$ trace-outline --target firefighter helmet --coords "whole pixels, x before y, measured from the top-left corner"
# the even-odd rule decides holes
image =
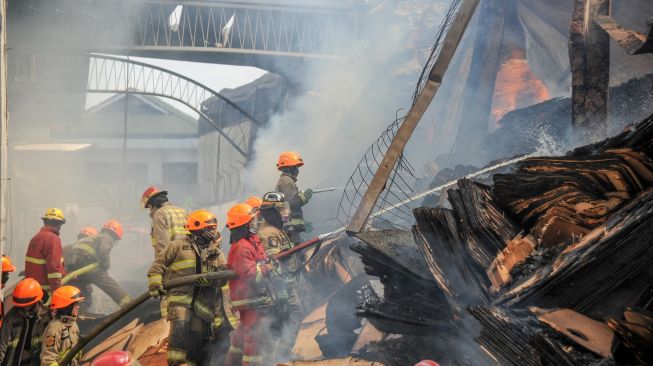
[[[426,359],[428,360],[423,360],[415,364],[414,366],[440,366],[437,362],[430,360]]]
[[[140,201],[142,208],[148,208],[150,199],[156,196],[162,194],[166,194],[166,196],[168,192],[159,190],[158,188],[154,186],[149,186],[143,193]]]
[[[123,228],[121,224],[116,220],[109,220],[103,225],[102,230],[104,231],[106,230],[113,233],[117,238],[118,240],[122,239],[123,235]]]
[[[57,208],[48,208],[42,218],[43,220],[47,220],[60,221],[63,223],[66,221],[64,215],[63,211]]]
[[[227,227],[230,229],[236,228],[247,224],[251,222],[256,216],[256,211],[249,205],[245,203],[239,203],[230,208],[227,214]]]
[[[257,209],[261,206],[262,200],[260,197],[256,196],[251,196],[244,202],[247,204],[251,206],[252,208]]]
[[[77,236],[77,239],[81,239],[87,237],[98,235],[98,232],[96,228],[89,226],[88,226],[81,228]]]
[[[66,286],[62,286],[56,289],[52,294],[52,298],[50,306],[53,309],[61,309],[65,308],[74,303],[84,300],[84,298],[81,294],[81,292],[78,288],[73,286],[68,285]]]
[[[14,272],[16,269],[17,268],[13,265],[9,256],[3,255],[2,258],[2,272]]]
[[[126,351],[111,351],[103,354],[97,357],[91,362],[91,366],[127,366],[138,365],[137,361],[132,361],[130,354]]]
[[[13,300],[14,306],[21,307],[27,307],[32,305],[38,302],[43,299],[44,294],[41,285],[35,279],[31,278],[25,278],[18,283],[15,288],[13,292]]]
[[[189,215],[186,223],[185,228],[190,231],[194,231],[203,229],[209,227],[217,227],[218,223],[215,215],[209,211],[204,209],[200,209],[193,212]]]
[[[304,165],[303,160],[297,152],[288,151],[280,154],[278,159],[277,168],[280,169],[286,167],[300,167]]]

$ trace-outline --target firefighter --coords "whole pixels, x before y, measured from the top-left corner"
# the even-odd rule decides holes
[[[3,255],[2,258],[2,273],[1,288],[4,288],[9,279],[9,273],[13,272],[17,269],[12,263],[10,257]],[[0,298],[0,328],[2,324],[2,320],[4,316],[4,305],[3,300],[4,299]]]
[[[80,290],[76,287],[72,286],[62,286],[53,292],[50,307],[52,310],[53,318],[47,326],[42,336],[42,349],[40,355],[40,366],[57,366],[59,361],[77,344],[80,336],[80,332],[77,323],[77,317],[79,314],[80,302],[84,300]],[[70,365],[77,366],[81,357],[81,351],[71,360]]]
[[[41,348],[41,335],[49,320],[47,309],[44,308],[42,303],[44,292],[39,282],[32,278],[26,278],[19,282],[14,289],[12,298],[14,306],[8,312],[0,333],[0,358],[2,366],[38,364],[38,358]]]
[[[298,190],[296,183],[299,172],[299,168],[305,164],[298,153],[288,151],[280,154],[277,164],[278,171],[281,171],[281,175],[276,186],[275,191],[285,194],[285,200],[289,203],[291,212],[291,219],[290,224],[286,227],[291,240],[295,244],[301,242],[300,233],[312,231],[312,225],[304,221],[302,206],[306,205],[311,198],[313,193],[312,189],[307,189],[303,191]]]
[[[162,191],[152,185],[146,189],[142,195],[141,200],[141,204],[143,208],[149,208],[152,222],[151,233],[151,240],[154,251],[155,259],[161,251],[173,240],[185,238],[188,233],[184,226],[186,223],[188,215],[184,209],[172,205],[168,200],[167,191]]]
[[[226,327],[226,319],[223,312],[216,310],[222,308],[221,288],[225,281],[201,279],[192,284],[163,290],[163,279],[170,280],[196,274],[215,272],[226,269],[226,258],[220,248],[221,236],[217,229],[218,225],[216,216],[207,210],[198,210],[189,215],[185,226],[190,233],[183,238],[172,241],[157,257],[148,272],[148,280],[150,295],[155,298],[165,294],[168,304],[167,318],[170,322],[169,344],[167,357],[168,365],[196,365],[205,359],[209,343],[219,337]]]
[[[94,236],[98,235],[99,233],[96,228],[90,226],[86,226],[79,230],[77,237],[77,241],[87,237]]]
[[[121,306],[131,301],[131,298],[125,290],[109,275],[111,251],[117,242],[123,238],[123,229],[121,224],[115,220],[110,220],[103,225],[99,235],[84,238],[72,245],[69,250],[66,250],[66,266],[70,272],[82,269],[73,280],[69,283],[79,288],[86,299],[82,304],[84,309],[89,309],[92,302],[92,285],[95,285],[108,295],[115,302]]]
[[[280,264],[283,279],[282,288],[287,293],[277,298],[285,301],[276,304],[273,329],[279,336],[283,332],[283,337],[278,337],[276,351],[276,361],[285,361],[290,359],[292,349],[303,318],[303,313],[298,293],[298,271],[300,267],[296,256],[292,255]],[[268,257],[272,257],[282,251],[290,249],[293,245],[290,239],[283,230],[284,226],[290,221],[290,208],[281,192],[270,192],[263,196],[262,203],[259,210],[261,219],[258,235]]]
[[[25,276],[32,278],[38,281],[45,293],[44,297],[46,302],[49,297],[48,293],[61,286],[61,280],[65,273],[62,252],[62,245],[59,236],[61,227],[66,221],[63,213],[60,209],[54,208],[50,208],[45,213],[42,218],[44,225],[40,230],[30,241],[27,250],[25,260]]]
[[[265,348],[265,344],[268,340],[262,332],[266,322],[264,318],[266,311],[266,307],[273,304],[265,289],[266,285],[266,280],[275,269],[273,264],[266,264],[267,258],[265,251],[257,235],[258,227],[257,213],[252,207],[242,202],[232,207],[227,214],[227,226],[230,230],[230,238],[231,246],[228,257],[228,267],[237,273],[238,278],[229,280],[229,285],[232,309],[239,311],[239,324],[237,329],[231,333],[231,345],[225,361],[225,366],[249,366],[262,365],[263,361],[260,353]]]

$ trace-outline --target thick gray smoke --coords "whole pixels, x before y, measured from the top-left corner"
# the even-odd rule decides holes
[[[431,47],[432,35],[446,7],[443,1],[432,2],[410,1],[370,1],[362,11],[358,29],[346,35],[346,41],[337,53],[341,60],[311,64],[302,75],[293,75],[301,84],[302,94],[292,100],[286,110],[272,118],[266,127],[259,131],[254,147],[255,157],[246,173],[253,192],[265,192],[274,188],[278,175],[275,165],[279,153],[286,150],[294,150],[301,154],[306,164],[301,171],[299,179],[300,188],[335,186],[342,186],[367,148],[394,118],[396,110],[410,104],[409,98],[424,60],[423,55]]]

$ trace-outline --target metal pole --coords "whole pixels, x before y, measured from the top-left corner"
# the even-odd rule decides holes
[[[0,253],[4,253],[6,239],[7,217],[7,198],[8,170],[7,166],[8,162],[8,122],[7,99],[7,56],[6,11],[7,7],[6,0],[0,0],[0,83],[0,182]],[[0,292],[0,296],[3,296],[2,292]]]

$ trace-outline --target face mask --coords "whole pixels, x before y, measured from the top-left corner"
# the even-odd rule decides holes
[[[290,207],[288,202],[284,202],[282,207],[279,209],[279,213],[281,216],[282,222],[284,223],[288,223],[290,220],[290,216],[291,212]]]
[[[251,220],[248,227],[249,227],[249,232],[252,234],[256,234],[258,233],[260,224],[259,221],[258,217],[255,217],[255,218]]]

